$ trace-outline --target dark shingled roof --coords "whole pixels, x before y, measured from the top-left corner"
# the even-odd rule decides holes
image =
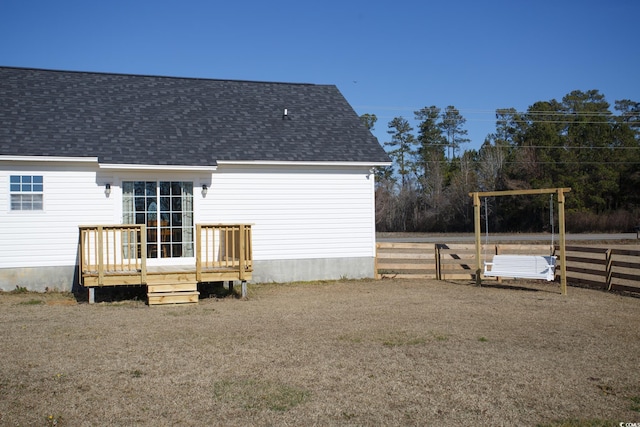
[[[58,71],[0,67],[0,155],[84,157],[98,157],[100,163],[199,166],[215,165],[219,160],[234,161],[369,162],[373,163],[388,162],[389,158],[376,139],[361,122],[357,115],[334,85],[294,84]],[[288,111],[288,118],[282,119],[285,107]]]

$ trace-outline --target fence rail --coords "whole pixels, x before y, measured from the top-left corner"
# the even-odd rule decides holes
[[[574,284],[601,289],[636,293],[640,293],[640,250],[634,250],[618,248],[594,247],[567,246],[567,282]]]
[[[433,245],[427,245],[420,243],[377,243],[376,269],[379,277],[404,278],[423,278],[430,279],[435,278],[436,272],[436,253]]]
[[[396,243],[386,242],[377,242],[376,272],[378,278],[417,278],[441,280],[475,280],[475,245],[471,244]],[[640,250],[633,250],[617,248],[597,247],[566,246],[567,282],[574,285],[593,287],[600,289],[640,293]],[[482,246],[482,262],[491,260],[494,254],[520,254],[555,255],[559,249],[558,245],[552,249],[549,245],[501,244]],[[556,268],[557,275],[561,269]]]

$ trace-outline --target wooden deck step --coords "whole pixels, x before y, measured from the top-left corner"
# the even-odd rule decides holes
[[[167,284],[161,283],[163,284],[148,284],[148,293],[178,292],[187,291],[197,291],[197,283],[187,283]]]
[[[151,305],[176,304],[194,304],[198,303],[199,296],[199,292],[195,291],[196,292],[172,292],[160,293],[148,294],[148,304]]]
[[[198,303],[199,293],[197,290],[197,283],[193,282],[192,283],[160,284],[156,284],[148,285],[148,291],[147,296],[149,305],[176,304],[189,304]]]

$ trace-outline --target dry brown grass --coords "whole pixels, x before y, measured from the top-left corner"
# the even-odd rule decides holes
[[[207,299],[194,306],[149,307],[138,301],[96,304],[77,304],[66,294],[0,294],[0,425],[377,425],[616,425],[620,422],[640,422],[640,299],[570,287],[568,297],[559,296],[556,286],[485,287],[430,281],[364,281],[250,286],[249,300]]]

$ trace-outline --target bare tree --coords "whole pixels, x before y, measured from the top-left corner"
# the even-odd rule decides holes
[[[505,148],[496,145],[492,145],[488,139],[479,151],[478,174],[478,184],[481,191],[491,191],[497,189],[497,185],[500,179],[501,174],[505,161],[506,155]]]

